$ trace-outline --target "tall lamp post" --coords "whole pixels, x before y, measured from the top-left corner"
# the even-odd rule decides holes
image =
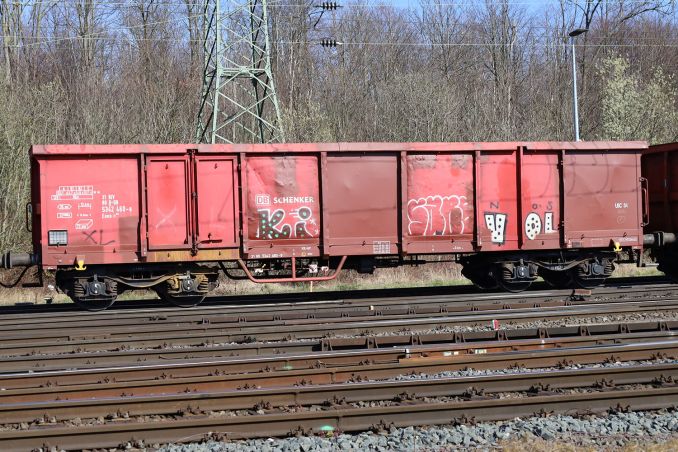
[[[580,28],[574,30],[569,33],[571,47],[572,61],[573,83],[573,117],[575,137],[575,141],[580,141],[579,128],[578,108],[577,87],[576,59],[575,50],[575,37],[587,32],[589,30]]]

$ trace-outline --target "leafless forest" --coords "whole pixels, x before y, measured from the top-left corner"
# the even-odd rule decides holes
[[[658,143],[678,139],[678,29],[676,0],[425,0],[402,9],[385,2],[347,0],[337,11],[320,14],[315,0],[270,0],[273,67],[287,141],[387,141],[566,140],[572,138],[571,56],[567,36],[570,29],[585,27],[591,31],[576,38],[582,139],[643,139]],[[33,143],[156,143],[193,142],[202,76],[202,0],[0,0],[1,41],[0,81],[0,249],[27,242],[22,211],[28,199],[28,147]],[[330,49],[317,44],[323,38],[337,39],[344,44]]]

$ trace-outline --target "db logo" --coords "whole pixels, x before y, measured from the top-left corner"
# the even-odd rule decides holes
[[[255,204],[260,206],[265,205],[270,205],[270,196],[266,194],[259,194],[255,196]]]

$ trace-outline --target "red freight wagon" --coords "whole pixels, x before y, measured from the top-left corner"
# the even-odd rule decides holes
[[[652,234],[647,234],[645,245],[652,245],[652,254],[659,264],[659,269],[673,279],[678,281],[678,252],[675,232],[678,227],[678,143],[652,146],[642,154],[642,170],[649,180],[649,185],[647,194],[650,208],[652,215],[646,230]]]
[[[109,306],[121,291],[132,288],[153,288],[164,298],[178,305],[196,305],[216,284],[219,267],[231,277],[247,277],[259,283],[332,279],[344,267],[370,273],[376,267],[422,262],[429,255],[449,254],[464,265],[464,274],[480,287],[501,286],[510,290],[523,290],[539,276],[558,286],[598,284],[611,274],[618,251],[633,253],[642,248],[645,208],[641,194],[640,154],[648,147],[642,142],[513,142],[509,143],[355,143],[251,145],[44,145],[32,147],[34,255],[5,255],[5,265],[39,262],[44,269],[56,271],[57,285],[77,302],[92,308]]]

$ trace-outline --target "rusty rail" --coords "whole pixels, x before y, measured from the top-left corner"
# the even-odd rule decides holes
[[[177,391],[201,391],[289,385],[323,384],[390,378],[411,373],[432,373],[467,369],[503,369],[511,367],[539,368],[572,364],[589,364],[609,361],[650,360],[658,357],[676,359],[678,355],[678,338],[668,337],[661,341],[577,347],[559,347],[536,350],[489,353],[481,344],[467,348],[467,353],[455,355],[455,347],[417,347],[356,352],[331,352],[293,356],[185,362],[52,372],[17,373],[0,376],[0,406],[7,397],[21,396],[25,400],[47,400],[56,392],[61,399],[83,397],[115,397],[122,393],[138,395]]]
[[[426,397],[461,397],[471,399],[475,397],[507,392],[529,392],[532,396],[558,390],[588,387],[608,387],[639,384],[648,385],[671,385],[678,380],[678,363],[666,364],[648,364],[625,367],[597,368],[583,368],[572,370],[551,370],[539,372],[485,375],[468,377],[433,378],[404,381],[380,381],[308,386],[291,386],[259,389],[239,390],[162,393],[154,396],[140,395],[121,395],[117,397],[72,399],[67,401],[57,394],[58,399],[47,401],[27,402],[24,397],[5,397],[0,405],[0,424],[31,422],[39,418],[52,417],[59,421],[77,418],[92,418],[112,416],[173,415],[179,413],[206,413],[213,411],[253,409],[256,405],[266,405],[269,410],[280,407],[317,405],[332,406],[361,401],[391,400],[399,396],[411,399]]]
[[[194,441],[209,438],[241,438],[281,436],[297,433],[325,433],[336,431],[350,432],[373,429],[380,430],[393,426],[400,427],[409,426],[445,424],[470,418],[479,421],[494,421],[532,415],[547,411],[552,413],[605,412],[618,406],[641,410],[668,408],[674,406],[678,397],[678,387],[620,390],[605,390],[575,394],[563,394],[505,399],[475,400],[459,402],[415,403],[369,408],[340,408],[321,411],[305,411],[294,413],[276,413],[260,415],[224,417],[199,416],[183,420],[114,422],[80,427],[46,427],[0,432],[0,448],[6,451],[22,451],[45,446],[69,449],[116,447],[129,441],[143,440],[145,444],[164,443],[171,441]]]
[[[179,324],[146,325],[124,328],[88,328],[62,333],[58,331],[28,331],[21,333],[0,334],[0,356],[31,354],[73,353],[79,351],[95,351],[114,350],[129,347],[146,348],[176,346],[200,345],[218,342],[243,342],[306,339],[312,340],[332,335],[362,335],[366,333],[416,331],[428,330],[445,326],[476,325],[487,325],[494,320],[502,322],[522,322],[603,315],[674,311],[678,310],[678,300],[622,303],[611,305],[585,305],[556,308],[523,309],[484,311],[470,311],[452,314],[444,312],[437,316],[416,313],[389,320],[386,315],[355,318],[342,317],[322,320],[312,318],[301,320],[244,323],[236,322],[216,323],[212,321],[190,326]]]
[[[489,351],[514,350],[523,350],[536,347],[545,348],[551,344],[568,345],[595,345],[607,342],[613,343],[661,339],[671,332],[678,333],[678,321],[663,322],[644,322],[504,330],[443,333],[353,337],[349,338],[330,338],[308,341],[293,341],[270,343],[246,343],[217,346],[211,345],[187,348],[166,348],[158,350],[126,350],[102,353],[89,353],[85,352],[48,355],[29,355],[3,358],[2,372],[38,371],[122,365],[131,363],[156,364],[171,362],[222,358],[247,357],[328,351],[344,351],[424,345],[440,345],[448,347],[452,344],[467,344],[484,342],[483,347]],[[459,346],[451,345],[462,350]]]

